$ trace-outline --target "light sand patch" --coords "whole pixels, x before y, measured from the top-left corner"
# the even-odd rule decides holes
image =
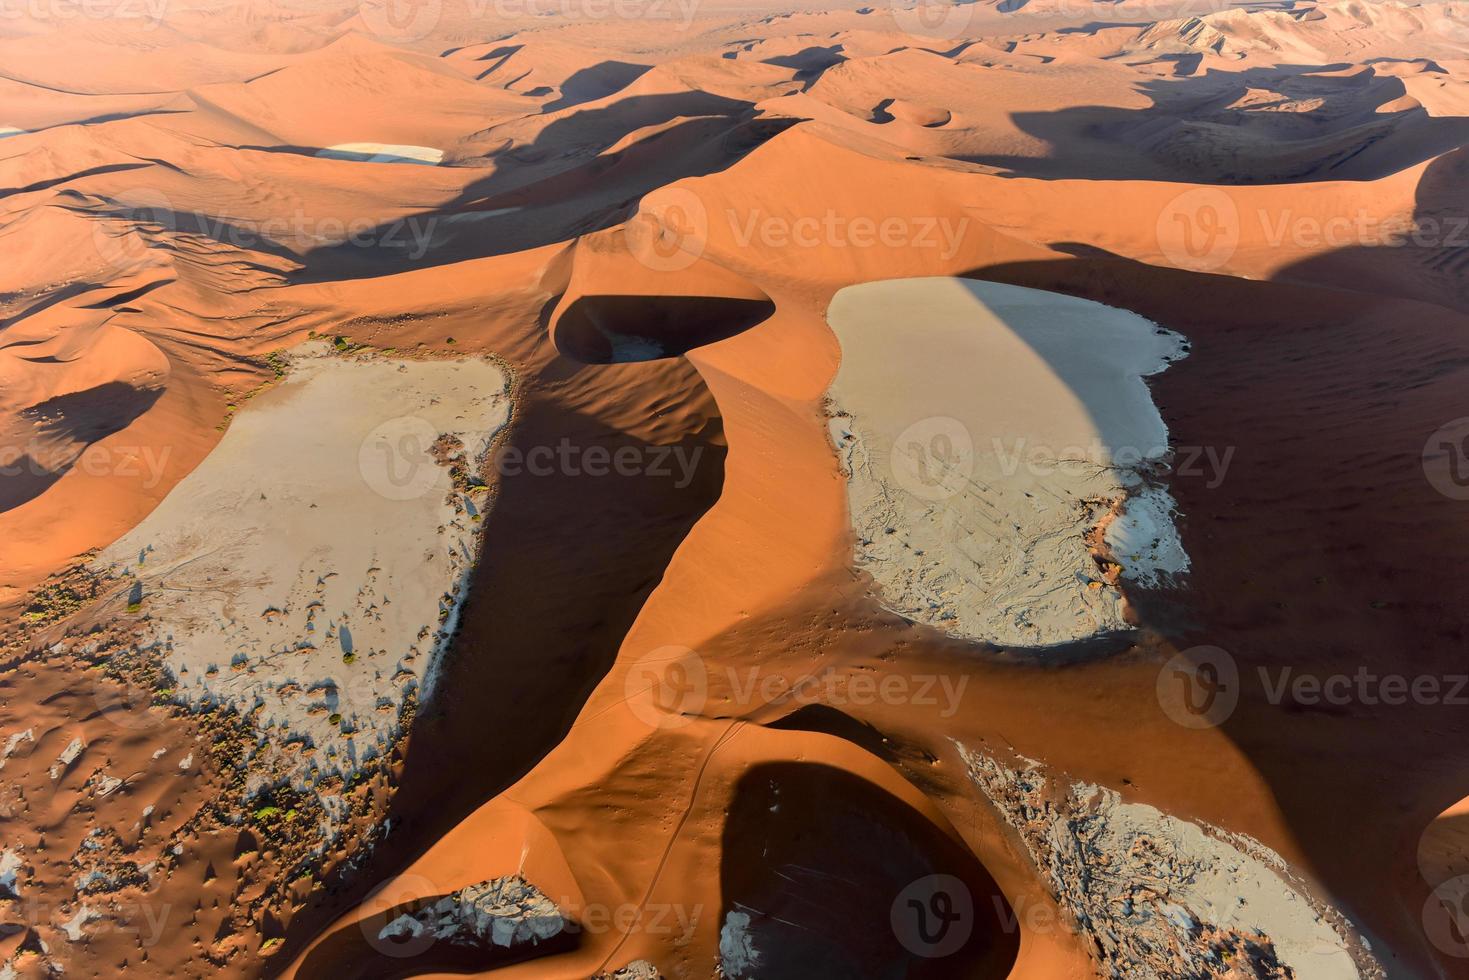
[[[1292,977],[1296,980],[1353,980],[1384,975],[1348,921],[1295,883],[1283,858],[1253,838],[1176,818],[1144,804],[1128,803],[1108,788],[1056,779],[1035,761],[1021,759],[1009,764],[955,743],[970,775],[1021,838],[1039,874],[1077,927],[1090,937],[1102,976],[1140,980],[1175,980],[1222,976],[1230,963],[1247,963],[1241,976]]]
[[[403,144],[388,144],[368,142],[355,142],[334,145],[317,151],[316,156],[322,158],[379,163],[405,163],[435,166],[443,162],[444,150],[429,147]]]
[[[489,360],[409,361],[332,354],[321,343],[300,348],[282,382],[246,403],[215,450],[143,523],[103,553],[98,565],[135,578],[129,603],[141,613],[180,694],[193,704],[222,702],[249,716],[276,749],[295,752],[288,767],[304,785],[323,775],[352,772],[397,737],[400,710],[410,693],[431,687],[433,660],[446,642],[477,547],[477,505],[455,488],[442,461],[451,435],[471,463],[482,456],[508,417],[507,377]]]
[[[874,576],[884,603],[897,612],[962,637],[1013,647],[1042,648],[1127,630],[1118,576],[1153,587],[1188,568],[1172,519],[1173,501],[1149,476],[1167,457],[1167,431],[1143,379],[1185,354],[1185,340],[1132,313],[1072,297],[1007,285],[946,277],[871,282],[841,290],[832,301],[827,317],[842,347],[842,362],[830,390],[832,436],[845,465],[858,564]]]

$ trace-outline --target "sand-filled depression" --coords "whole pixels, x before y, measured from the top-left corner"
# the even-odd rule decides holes
[[[841,345],[841,365],[829,392],[832,437],[844,462],[858,565],[873,575],[885,606],[959,637],[1015,648],[1050,648],[1128,631],[1120,580],[1155,587],[1184,572],[1189,564],[1173,522],[1174,505],[1166,490],[1151,478],[1168,458],[1168,432],[1143,379],[1187,353],[1184,338],[1134,314],[1087,300],[1023,287],[953,278],[922,278],[868,283],[840,290],[829,307],[828,320]]]

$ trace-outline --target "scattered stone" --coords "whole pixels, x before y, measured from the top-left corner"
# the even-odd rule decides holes
[[[16,750],[22,741],[34,743],[34,730],[29,728],[23,731],[12,734],[7,739],[3,748],[0,752],[0,769],[3,769],[7,761]]]
[[[6,899],[15,900],[20,898],[19,873],[23,865],[18,849],[5,849],[0,855],[0,899]]]
[[[85,747],[81,737],[76,737],[65,747],[57,758],[56,763],[49,768],[50,779],[55,780],[60,778],[82,754]]]
[[[590,980],[662,980],[662,976],[655,965],[645,960],[636,960],[613,972],[604,972],[596,975]]]
[[[75,943],[81,941],[86,935],[84,927],[87,922],[102,917],[100,913],[90,907],[82,905],[70,920],[62,924],[61,928],[69,942]]]
[[[429,934],[435,941],[468,948],[511,948],[530,944],[534,945],[560,934],[568,923],[553,902],[526,880],[516,874],[469,886],[415,912],[403,914],[387,924],[379,933],[379,939],[406,940]]]

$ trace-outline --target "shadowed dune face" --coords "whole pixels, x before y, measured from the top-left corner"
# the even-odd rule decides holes
[[[560,314],[553,328],[557,348],[567,356],[589,364],[636,362],[679,356],[690,350],[734,336],[766,320],[776,309],[769,300],[730,297],[680,296],[620,296],[596,295],[578,297]]]
[[[1345,74],[1343,65],[1283,65],[1232,71],[1178,72],[1178,76],[1144,82],[1139,91],[1152,101],[1147,107],[1095,104],[1017,111],[1010,116],[1015,127],[1049,147],[1086,143],[1094,151],[1084,156],[1049,154],[1027,158],[979,149],[955,154],[963,160],[1005,168],[1015,175],[1051,179],[1150,179],[1213,184],[1266,184],[1329,179],[1374,180],[1451,150],[1469,139],[1469,121],[1458,115],[1429,113],[1408,91],[1401,79],[1368,67],[1358,74]]]
[[[725,824],[721,878],[724,906],[721,922],[721,968],[730,980],[804,980],[815,976],[935,978],[961,976],[992,980],[1007,976],[1018,946],[1018,935],[1006,928],[1012,910],[984,866],[907,805],[857,776],[822,764],[774,763],[753,767],[740,780]]]
[[[90,445],[124,430],[151,408],[162,394],[162,388],[139,388],[119,380],[82,391],[56,396],[19,413],[16,426],[10,427],[15,445],[6,453],[4,430],[0,428],[0,513],[15,508],[41,495],[72,468]]]

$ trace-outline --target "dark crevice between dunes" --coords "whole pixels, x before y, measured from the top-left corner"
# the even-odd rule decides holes
[[[753,767],[739,780],[725,825],[721,849],[721,967],[730,980],[806,980],[813,977],[1001,978],[1007,976],[1018,952],[1019,938],[1008,902],[986,868],[970,852],[915,809],[866,780],[833,766],[805,763],[771,763]]]
[[[767,299],[710,296],[590,295],[579,297],[563,310],[553,326],[555,345],[564,355],[591,364],[634,362],[679,356],[689,350],[732,337],[770,318],[776,307]]]

